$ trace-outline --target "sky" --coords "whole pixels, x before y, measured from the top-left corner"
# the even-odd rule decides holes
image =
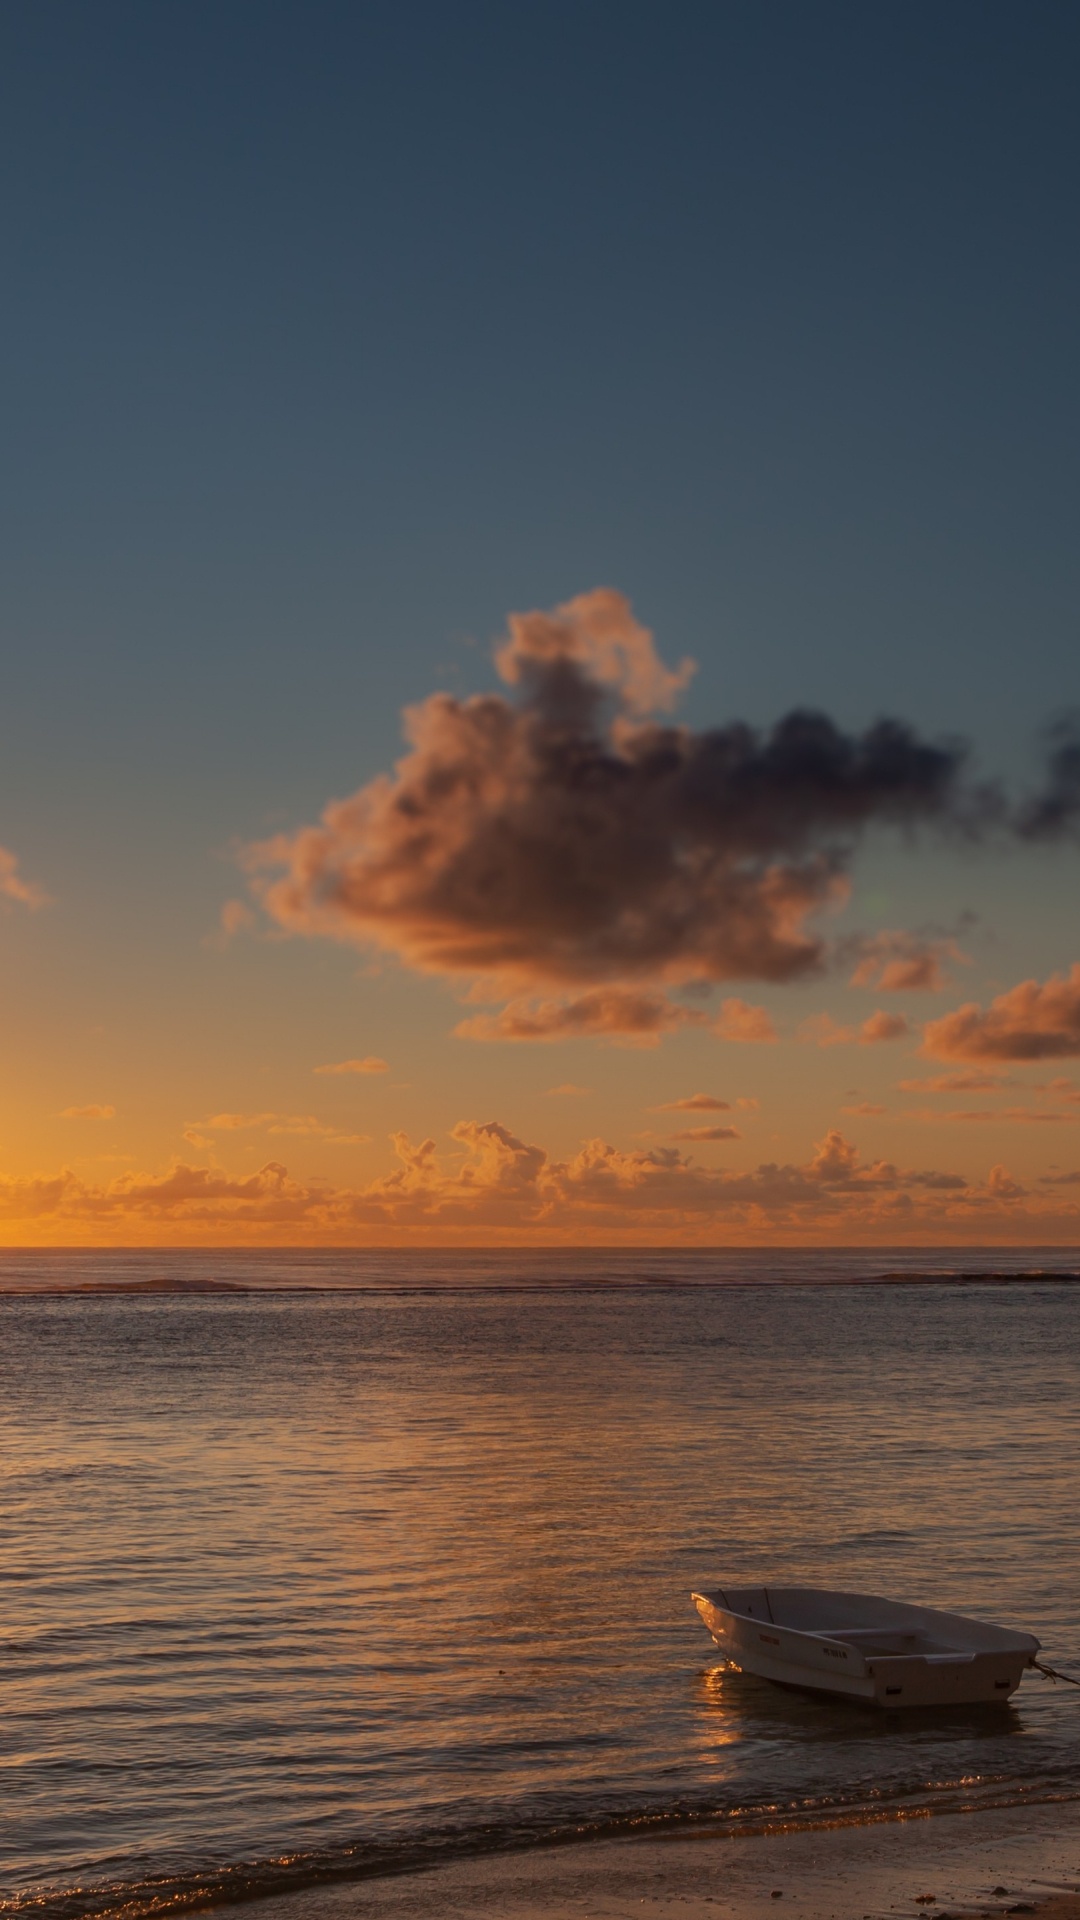
[[[1073,1244],[1080,1241],[1080,1067],[1078,502],[1077,13],[1065,4],[656,4],[187,0],[184,6],[46,0],[0,10],[3,418],[0,1244]]]

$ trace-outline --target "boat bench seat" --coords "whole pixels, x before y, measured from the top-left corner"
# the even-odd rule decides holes
[[[965,1650],[933,1638],[922,1631],[883,1627],[868,1628],[842,1628],[832,1633],[819,1629],[814,1636],[854,1645],[862,1654],[879,1657],[923,1655],[928,1656],[946,1656],[958,1654]]]

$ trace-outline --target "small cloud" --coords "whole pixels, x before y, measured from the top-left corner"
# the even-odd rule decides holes
[[[455,1036],[477,1041],[545,1042],[594,1037],[613,1039],[624,1044],[655,1046],[662,1035],[688,1025],[704,1025],[707,1015],[672,1002],[662,993],[616,985],[595,989],[573,999],[533,1002],[523,999],[513,1001],[495,1015],[478,1015],[457,1024]]]
[[[1008,1077],[975,1071],[968,1073],[938,1075],[930,1078],[903,1080],[899,1084],[901,1090],[907,1092],[939,1092],[948,1093],[996,1091],[1011,1083]]]
[[[16,902],[34,911],[49,903],[49,896],[40,886],[23,878],[19,871],[19,859],[7,848],[0,846],[0,897]]]
[[[729,1111],[732,1103],[705,1093],[698,1093],[692,1096],[662,1104],[651,1110],[659,1112],[680,1111],[696,1112],[715,1111]]]
[[[210,1143],[199,1139],[200,1130],[211,1133],[263,1130],[272,1135],[306,1136],[320,1139],[330,1145],[361,1145],[370,1142],[370,1135],[347,1133],[310,1115],[290,1115],[264,1110],[258,1113],[222,1112],[190,1124],[183,1137],[191,1142],[206,1145]]]
[[[1031,978],[995,998],[987,1011],[973,1001],[924,1027],[922,1051],[926,1056],[957,1059],[1016,1061],[1080,1057],[1080,963],[1074,963],[1067,976],[1056,974],[1042,984]]]
[[[850,981],[851,985],[889,992],[940,992],[949,982],[942,964],[943,958],[962,964],[971,963],[952,938],[929,938],[896,929],[858,940],[857,948],[860,958]]]
[[[218,928],[204,939],[203,945],[224,950],[239,933],[255,925],[255,914],[242,900],[230,899],[223,904],[220,910]]]
[[[314,1073],[324,1076],[366,1075],[376,1075],[388,1071],[388,1063],[382,1058],[375,1056],[367,1056],[363,1058],[350,1059],[335,1063],[320,1065],[313,1069]]]
[[[824,1048],[848,1044],[871,1045],[889,1042],[906,1036],[910,1030],[903,1016],[891,1014],[879,1010],[861,1023],[858,1028],[838,1025],[827,1012],[815,1015],[802,1022],[798,1031],[798,1039]]]
[[[879,991],[905,992],[914,991],[941,992],[947,984],[947,978],[936,955],[925,954],[890,961],[878,970],[875,977],[862,980],[857,984],[872,985]]]
[[[1080,1102],[1080,1091],[1072,1081],[1065,1077],[1059,1076],[1048,1082],[1044,1083],[1035,1083],[1033,1090],[1039,1093],[1048,1094],[1071,1103]]]
[[[992,1168],[988,1177],[987,1188],[990,1195],[997,1200],[1013,1200],[1024,1196],[1027,1190],[1012,1178],[1003,1165],[998,1164]]]
[[[904,1118],[932,1123],[942,1122],[964,1124],[1065,1125],[1080,1124],[1080,1114],[1073,1114],[1054,1109],[1035,1109],[1019,1107],[950,1110],[944,1113],[929,1110],[907,1113]]]
[[[878,1117],[888,1112],[885,1106],[865,1101],[856,1104],[843,1106],[840,1111],[848,1115],[864,1117]]]
[[[841,1026],[827,1013],[823,1012],[803,1020],[797,1030],[797,1038],[803,1043],[816,1045],[823,1048],[853,1043],[856,1037],[855,1029]]]
[[[62,1110],[58,1117],[97,1121],[112,1120],[116,1115],[116,1109],[113,1105],[93,1103],[83,1106],[71,1106]]]
[[[546,1089],[547,1097],[586,1097],[593,1090],[568,1082]]]
[[[775,1043],[779,1037],[772,1021],[764,1008],[734,997],[724,999],[713,1031],[723,1040],[744,1043]]]
[[[905,1037],[909,1032],[908,1022],[903,1016],[891,1014],[878,1010],[864,1021],[859,1030],[859,1044],[866,1045],[890,1042]]]
[[[682,1130],[671,1136],[677,1141],[695,1142],[702,1143],[737,1139],[742,1138],[737,1129],[728,1126],[704,1126]]]

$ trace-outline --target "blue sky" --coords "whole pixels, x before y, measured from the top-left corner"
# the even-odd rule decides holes
[[[604,583],[627,593],[665,658],[700,663],[679,715],[694,727],[814,705],[854,728],[887,713],[976,741],[985,767],[1024,780],[1040,725],[1077,702],[1077,14],[1066,5],[564,5],[112,4],[36,4],[0,18],[5,249],[3,526],[4,752],[0,766],[0,837],[56,904],[2,926],[14,1106],[4,1144],[46,1165],[61,1157],[60,1107],[105,1099],[134,1118],[123,1153],[164,1165],[196,1108],[256,1104],[254,1081],[309,1072],[312,1049],[351,1051],[388,1028],[442,1060],[424,1131],[513,1097],[523,1075],[609,1086],[607,1126],[656,1059],[592,1052],[551,1069],[520,1048],[461,1061],[443,988],[399,974],[356,981],[357,955],[329,945],[247,939],[223,953],[202,944],[239,881],[230,847],[299,824],[393,763],[406,703],[496,686],[489,650],[511,610],[551,606]],[[965,998],[1068,967],[1076,956],[1075,856],[1060,850],[1019,859],[877,849],[858,875],[890,924],[948,923],[967,905],[982,916]],[[841,1004],[820,986],[798,990],[798,1011]],[[136,1122],[140,1075],[156,1089]]]

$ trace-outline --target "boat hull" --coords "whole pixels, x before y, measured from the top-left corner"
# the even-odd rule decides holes
[[[778,1684],[886,1708],[1002,1704],[1012,1697],[1040,1645],[1032,1636],[952,1615],[867,1596],[826,1593],[820,1589],[760,1589],[733,1594],[730,1589],[692,1596],[698,1612],[723,1655],[740,1669]],[[823,1618],[834,1617],[834,1630],[806,1623],[814,1620],[813,1600]],[[877,1609],[877,1623],[857,1624]],[[798,1627],[787,1623],[785,1612],[799,1621]]]

